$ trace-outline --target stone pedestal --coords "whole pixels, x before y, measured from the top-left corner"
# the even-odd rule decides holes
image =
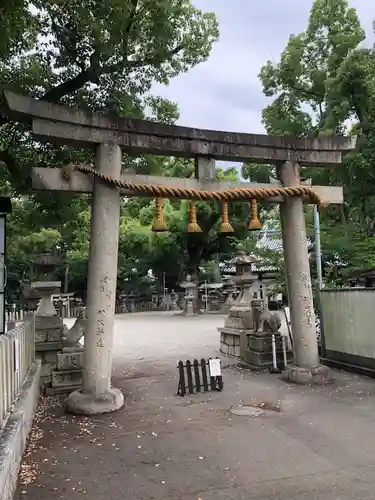
[[[46,389],[47,394],[54,394],[69,393],[75,390],[81,389],[83,384],[84,348],[74,347],[76,348],[63,348],[62,352],[57,354],[57,364],[56,369],[52,371],[52,375],[51,386]]]
[[[52,301],[52,295],[60,289],[61,283],[57,281],[51,281],[47,282],[38,281],[31,284],[32,288],[37,290],[41,297],[35,316],[35,344],[36,358],[41,360],[42,364],[41,379],[41,384],[43,388],[51,384],[52,378],[52,371],[57,367],[57,353],[61,350],[62,346],[61,338],[64,327],[63,320],[58,317]]]
[[[242,355],[242,359],[250,369],[259,370],[272,367],[273,366],[272,345],[272,333],[260,333],[256,332],[247,336],[247,346]],[[282,344],[282,337],[279,331],[275,336],[277,365],[283,367],[284,363]],[[288,363],[293,362],[293,352],[289,350],[287,352],[287,359]]]

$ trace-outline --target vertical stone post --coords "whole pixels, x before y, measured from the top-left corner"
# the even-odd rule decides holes
[[[317,342],[312,290],[309,263],[305,222],[302,199],[298,197],[286,197],[285,202],[280,205],[280,212],[285,263],[292,329],[294,343],[295,365],[290,365],[284,373],[284,378],[293,382],[305,384],[326,382],[329,377],[329,369],[319,364],[319,359]],[[279,169],[279,177],[284,186],[300,185],[300,168],[297,163],[285,162]]]
[[[123,406],[124,398],[120,390],[111,387],[112,351],[116,292],[118,252],[120,205],[120,194],[118,189],[95,178],[92,206],[92,217],[87,292],[87,329],[85,333],[83,382],[83,390],[74,392],[68,398],[67,407],[72,413],[83,414],[94,414],[105,413],[117,410]],[[119,146],[114,144],[101,144],[97,147],[96,156],[96,167],[102,173],[116,179],[120,179],[121,169],[121,150]]]

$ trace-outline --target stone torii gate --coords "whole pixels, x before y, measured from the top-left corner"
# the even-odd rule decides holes
[[[302,187],[299,164],[320,167],[341,164],[343,154],[354,147],[354,141],[344,137],[306,139],[204,130],[118,117],[103,116],[75,108],[61,106],[5,92],[6,113],[13,119],[31,124],[32,133],[37,140],[94,149],[96,153],[95,170],[74,171],[68,181],[61,174],[61,169],[33,168],[32,180],[34,188],[52,191],[66,191],[93,194],[91,235],[88,276],[87,309],[88,322],[85,343],[83,390],[72,393],[68,398],[67,407],[72,413],[93,414],[114,411],[122,407],[124,400],[123,393],[111,386],[112,351],[118,253],[120,195],[141,196],[129,184],[133,183],[183,189],[190,188],[214,191],[232,188],[251,188]],[[296,358],[295,365],[288,369],[287,377],[294,382],[319,382],[328,376],[327,369],[319,364],[311,283],[306,241],[306,234],[303,205],[310,188],[306,187],[301,196],[285,197],[281,190],[268,200],[280,204],[283,242]],[[194,158],[196,166],[195,179],[168,178],[157,176],[138,175],[121,170],[122,162],[122,150],[133,154],[142,153]],[[215,160],[249,161],[277,165],[279,180],[271,184],[217,182],[215,176]],[[313,191],[323,204],[343,202],[342,187],[314,186]],[[104,181],[105,177],[121,183],[119,188]]]

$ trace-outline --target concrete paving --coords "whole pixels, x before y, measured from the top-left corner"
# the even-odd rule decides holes
[[[177,361],[218,355],[219,341],[216,327],[223,323],[224,317],[213,315],[190,318],[179,317],[173,314],[135,313],[116,317],[113,381],[127,396],[125,408],[114,414],[91,419],[64,415],[63,398],[43,398],[20,476],[17,500],[78,499],[88,497],[92,500],[155,499],[198,500],[267,500],[272,499],[373,500],[375,481],[375,381],[341,372],[334,372],[335,380],[332,384],[317,388],[286,385],[277,375],[249,373],[234,367],[224,368],[224,392],[177,397]],[[243,415],[235,415],[230,409],[239,405],[254,407],[262,411],[234,411]],[[230,364],[223,358],[223,366]]]

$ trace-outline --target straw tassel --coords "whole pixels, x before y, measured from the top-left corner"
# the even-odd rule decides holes
[[[168,230],[164,219],[163,208],[163,200],[160,198],[155,198],[155,218],[153,223],[152,230],[154,232],[164,232]]]
[[[201,228],[197,222],[197,212],[196,203],[195,199],[190,201],[189,209],[189,213],[188,232],[191,233],[198,233],[202,232]]]
[[[251,219],[249,223],[248,228],[250,230],[260,230],[262,226],[260,221],[258,217],[257,200],[255,199],[251,199],[250,208],[251,206]]]
[[[220,233],[231,233],[235,231],[229,221],[228,208],[228,201],[223,201],[222,210],[222,218],[220,226]]]

